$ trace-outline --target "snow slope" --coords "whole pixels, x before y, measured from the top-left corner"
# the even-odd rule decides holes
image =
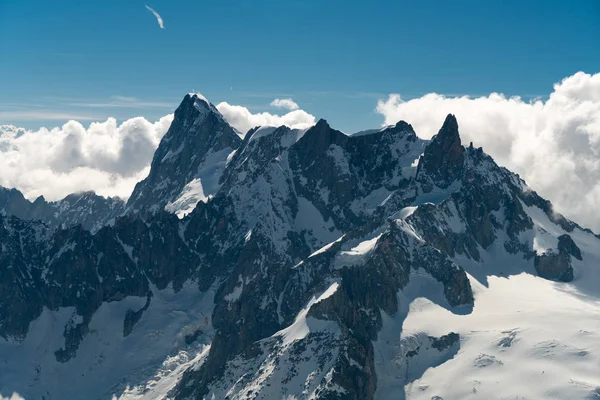
[[[152,399],[162,397],[174,386],[184,369],[202,360],[208,349],[212,332],[211,317],[213,304],[214,288],[201,294],[191,282],[176,294],[170,288],[160,291],[154,288],[150,305],[128,336],[123,337],[123,323],[127,310],[140,310],[147,298],[129,297],[117,302],[104,303],[94,315],[90,324],[90,332],[83,340],[75,358],[66,363],[58,363],[52,351],[61,348],[64,342],[63,332],[65,326],[78,317],[73,307],[52,311],[45,309],[41,316],[30,325],[30,333],[24,342],[16,343],[0,339],[0,358],[2,365],[0,376],[0,394],[8,395],[16,388],[28,387],[28,393],[19,393],[29,399],[63,400],[76,393],[87,399],[110,399],[114,396],[123,399]],[[185,338],[198,332],[196,340],[191,342]]]
[[[452,359],[426,371],[424,375],[406,387],[407,399],[430,399],[436,396],[448,399],[486,398],[503,399],[585,399],[600,387],[600,301],[573,294],[569,284],[552,282],[524,273],[508,277],[490,277],[489,288],[471,278],[471,282],[475,290],[475,304],[472,314],[456,315],[422,297],[413,300],[400,337],[412,336],[419,331],[438,336],[452,330],[461,336],[460,352]],[[379,393],[380,398],[389,398],[392,376],[381,374]]]
[[[600,394],[600,262],[600,241],[593,234],[577,228],[569,233],[581,249],[583,261],[573,260],[575,279],[571,282],[554,282],[535,276],[530,260],[506,252],[503,247],[493,245],[483,253],[479,262],[458,255],[454,260],[467,271],[475,297],[473,310],[468,312],[450,307],[443,299],[435,295],[438,283],[426,277],[414,280],[398,295],[405,307],[392,316],[384,315],[384,327],[374,343],[378,380],[377,399],[399,398],[416,399],[461,399],[476,398],[499,399],[596,399]],[[405,362],[406,343],[421,335],[442,336],[451,332],[459,333],[461,339],[459,352],[439,361],[439,353],[422,356],[420,362],[432,367],[419,370],[419,358]],[[534,249],[541,233],[547,242],[557,242],[556,237],[566,233],[563,228],[552,222],[542,210],[536,207],[525,207],[534,222],[534,228],[523,235],[532,239]]]

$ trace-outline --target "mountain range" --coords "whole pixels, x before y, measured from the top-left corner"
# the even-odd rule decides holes
[[[348,135],[329,126],[323,118],[307,130],[261,126],[244,133],[236,131],[204,96],[188,93],[175,112],[174,119],[154,155],[148,177],[137,184],[128,202],[89,193],[73,194],[58,202],[28,201],[15,189],[0,189],[0,394],[18,393],[26,399],[419,399],[512,398],[600,399],[600,237],[562,216],[513,172],[497,165],[482,149],[461,143],[457,118],[448,114],[437,135],[428,141],[419,138],[408,122]]]

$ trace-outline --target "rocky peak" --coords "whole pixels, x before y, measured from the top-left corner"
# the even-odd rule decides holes
[[[332,144],[336,144],[344,148],[348,140],[348,136],[341,132],[331,128],[325,119],[320,119],[315,126],[309,129],[301,139],[297,143],[294,147],[298,153],[301,153],[301,156],[316,156],[324,154]]]
[[[187,94],[175,112],[173,122],[162,140],[152,160],[149,176],[137,184],[127,204],[127,212],[154,213],[179,200],[187,208],[195,206],[197,202],[216,192],[219,178],[225,166],[227,156],[241,145],[242,141],[234,129],[225,120],[218,110],[204,96],[197,94]]]
[[[426,148],[420,160],[419,165],[418,176],[423,172],[431,178],[432,183],[442,188],[446,188],[455,180],[459,177],[465,160],[464,151],[459,134],[457,121],[454,115],[449,114],[446,118],[442,127],[434,137]]]
[[[388,128],[389,131],[395,133],[402,133],[412,137],[413,135],[416,139],[416,134],[413,129],[412,125],[402,120],[398,121],[395,125]]]

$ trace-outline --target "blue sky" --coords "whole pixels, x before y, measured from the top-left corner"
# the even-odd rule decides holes
[[[592,73],[600,71],[600,2],[596,0],[558,1],[359,1],[315,0],[290,1],[126,0],[84,1],[0,0],[0,124],[12,124],[32,129],[42,126],[59,126],[71,117],[86,122],[113,116],[121,120],[140,115],[152,120],[173,111],[185,93],[195,89],[213,101],[247,106],[253,112],[278,112],[268,104],[275,98],[292,97],[305,111],[328,120],[333,126],[349,132],[381,125],[383,118],[375,112],[376,102],[391,93],[400,93],[405,100],[428,93],[483,95],[496,92],[528,98],[550,94],[553,83],[580,70]],[[164,18],[164,31],[144,5],[154,8]]]

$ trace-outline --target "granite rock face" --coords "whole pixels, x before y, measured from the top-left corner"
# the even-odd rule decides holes
[[[149,176],[137,184],[127,203],[127,213],[154,213],[164,208],[167,204],[175,202],[183,193],[185,186],[195,179],[201,178],[202,194],[198,199],[215,193],[218,187],[218,180],[229,155],[240,146],[242,140],[232,127],[227,123],[217,109],[201,95],[187,94],[177,109],[171,126],[163,138],[153,157]],[[194,203],[188,206],[194,207]]]
[[[419,164],[419,171],[424,170],[430,179],[428,183],[433,184],[441,188],[446,188],[460,176],[463,168],[465,148],[462,146],[458,130],[458,124],[455,116],[450,114],[446,118],[443,125],[438,134],[434,136],[425,151]],[[430,187],[426,186],[427,190]]]

